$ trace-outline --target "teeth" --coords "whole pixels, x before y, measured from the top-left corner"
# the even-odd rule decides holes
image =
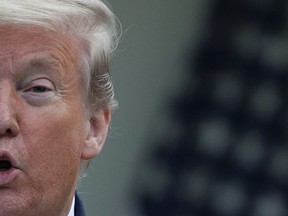
[[[0,171],[5,171],[9,170],[12,166],[10,162],[8,161],[3,160],[1,161],[0,162]]]

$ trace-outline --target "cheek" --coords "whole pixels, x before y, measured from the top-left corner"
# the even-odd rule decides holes
[[[27,116],[27,121],[22,130],[23,139],[29,156],[29,170],[36,171],[38,175],[53,176],[63,177],[68,176],[73,178],[78,170],[83,146],[85,141],[85,137],[83,120],[77,114],[73,115],[66,112],[61,112],[57,113],[53,112],[41,112],[41,115],[34,112],[33,116]]]

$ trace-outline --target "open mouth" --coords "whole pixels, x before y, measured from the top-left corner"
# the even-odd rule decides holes
[[[17,164],[13,157],[9,152],[4,150],[0,150],[0,188],[5,186],[5,187],[14,181],[16,177],[20,174],[20,169],[17,168]]]
[[[12,165],[10,161],[6,160],[0,160],[0,172],[4,172],[9,171],[12,167]]]

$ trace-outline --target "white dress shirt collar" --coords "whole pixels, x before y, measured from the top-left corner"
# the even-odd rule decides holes
[[[69,212],[67,216],[74,216],[75,200],[75,196],[74,195],[71,207]]]

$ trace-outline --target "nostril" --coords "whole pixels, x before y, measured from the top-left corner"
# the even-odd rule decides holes
[[[7,136],[17,136],[18,132],[19,134],[19,128],[20,130],[18,123],[16,119],[8,116],[8,118],[6,115],[6,118],[1,118],[1,113],[0,115],[0,137]]]
[[[7,134],[11,135],[12,133],[12,131],[9,127],[6,131]]]

